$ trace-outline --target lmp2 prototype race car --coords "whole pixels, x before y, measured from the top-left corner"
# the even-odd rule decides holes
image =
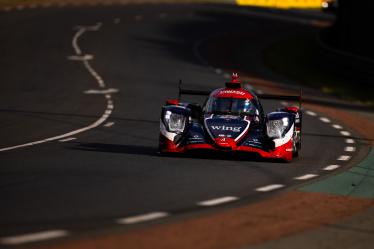
[[[160,122],[159,149],[160,153],[183,153],[195,151],[215,151],[221,153],[239,153],[255,155],[263,158],[280,159],[286,161],[290,161],[297,156],[301,147],[301,131],[302,125],[301,96],[256,95],[253,91],[244,89],[237,74],[233,74],[231,82],[226,82],[226,87],[217,89],[211,92],[181,89],[181,81],[179,87],[179,99],[166,100],[166,105],[162,107]],[[299,107],[283,107],[265,115],[259,99],[273,99],[299,101]],[[208,96],[203,105],[181,102],[181,95],[203,95]]]

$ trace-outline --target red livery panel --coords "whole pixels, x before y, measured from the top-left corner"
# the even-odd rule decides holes
[[[162,110],[160,124],[159,151],[163,153],[167,152],[176,153],[186,153],[193,150],[210,150],[223,153],[236,151],[251,154],[256,154],[264,158],[282,159],[288,162],[298,155],[301,147],[301,119],[302,115],[300,107],[293,106],[280,108],[276,111],[265,114],[258,97],[252,92],[242,88],[238,75],[234,73],[231,82],[226,83],[226,87],[215,90],[209,93],[198,90],[184,90],[180,88],[179,96],[184,94],[208,96],[203,106],[196,104],[184,103],[179,100],[168,100]],[[264,99],[295,100],[300,100],[301,96],[284,96],[264,95]]]

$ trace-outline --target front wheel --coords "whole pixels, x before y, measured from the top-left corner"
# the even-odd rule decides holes
[[[292,153],[294,158],[295,158],[299,156],[299,151],[301,148],[301,136],[300,131],[295,130],[294,133],[292,141],[293,139],[293,146]]]

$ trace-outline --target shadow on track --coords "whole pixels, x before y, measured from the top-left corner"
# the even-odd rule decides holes
[[[114,144],[92,143],[76,143],[75,146],[69,148],[76,150],[89,151],[101,152],[116,153],[132,154],[137,155],[158,156],[158,151],[156,147],[144,146],[128,145]]]
[[[17,114],[28,115],[33,117],[37,117],[41,119],[56,121],[62,122],[58,119],[51,118],[54,117],[69,117],[88,118],[92,118],[97,119],[101,117],[100,115],[90,115],[84,114],[70,113],[56,112],[36,111],[30,110],[10,109],[0,109],[0,114],[1,112],[6,113],[13,113]],[[134,119],[116,116],[114,116],[110,118],[116,121],[138,122],[149,123],[159,123],[159,120]],[[65,122],[68,123],[70,122]]]
[[[75,143],[75,145],[68,148],[75,150],[87,151],[96,152],[117,153],[137,155],[142,155],[155,157],[176,158],[204,159],[217,160],[240,161],[265,162],[270,162],[274,163],[285,162],[284,160],[268,159],[263,158],[256,154],[245,153],[241,152],[227,152],[217,151],[197,150],[186,153],[181,154],[175,153],[164,153],[160,154],[157,147],[146,146],[132,145],[111,144],[95,143]]]
[[[374,140],[374,139],[367,139],[362,137],[354,136],[344,136],[344,137],[341,135],[334,135],[318,133],[303,132],[302,134],[303,136],[314,137],[319,137],[324,138],[322,137],[329,138],[350,138],[364,142],[373,142]]]

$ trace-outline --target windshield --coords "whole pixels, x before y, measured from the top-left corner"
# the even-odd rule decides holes
[[[250,99],[227,98],[219,98],[211,97],[208,101],[206,107],[206,111],[207,113],[216,114],[224,114],[233,115],[231,114],[240,115],[240,114],[247,115],[255,115],[256,111],[256,109]]]

